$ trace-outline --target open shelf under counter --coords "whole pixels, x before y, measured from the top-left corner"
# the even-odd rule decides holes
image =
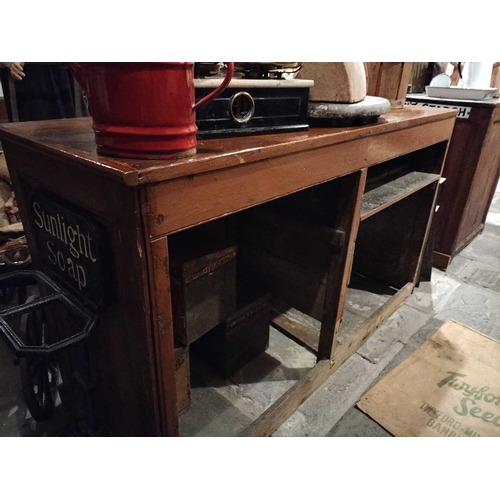
[[[371,316],[377,316],[386,306],[385,306],[399,290],[394,287],[376,281],[361,275],[352,275],[351,282],[346,291],[346,304],[343,313],[343,318],[337,340],[338,346],[347,345],[355,335],[358,330],[362,328],[366,321],[367,325]],[[271,325],[279,331],[317,355],[321,326],[321,322],[289,306],[281,300],[274,298],[271,303],[272,307],[272,314]]]
[[[402,176],[385,183],[365,192],[363,196],[361,212],[361,220],[364,220],[380,211],[440,179],[440,175],[426,172],[411,171]]]

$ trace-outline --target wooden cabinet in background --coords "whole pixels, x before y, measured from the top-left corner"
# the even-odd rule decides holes
[[[500,174],[500,98],[482,101],[472,101],[430,98],[424,94],[408,94],[406,104],[422,106],[451,107],[459,109],[442,176],[447,180],[441,186],[438,202],[439,208],[434,220],[434,241],[433,266],[446,269],[455,255],[467,245],[483,230],[485,221]]]
[[[408,90],[413,63],[411,62],[369,62],[364,63],[367,76],[367,95],[383,97],[391,101],[391,107],[402,107]]]

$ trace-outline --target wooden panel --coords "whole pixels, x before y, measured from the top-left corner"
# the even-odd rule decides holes
[[[498,182],[500,167],[500,116],[495,123],[493,117],[490,123],[478,161],[476,174],[470,187],[470,191],[457,238],[456,247],[461,247],[463,242],[483,224],[486,218],[488,210],[492,200],[492,196]]]
[[[438,252],[448,255],[453,255],[455,251],[458,233],[462,217],[469,195],[470,188],[477,170],[477,164],[483,141],[487,131],[491,109],[477,107],[472,109],[470,116],[468,120],[461,119],[457,121],[453,133],[443,171],[443,176],[447,181],[440,187],[439,202],[440,208],[435,217],[435,240],[434,249]]]
[[[320,321],[322,321],[327,283],[325,275],[316,273],[278,256],[273,255],[259,248],[248,245],[239,245],[239,260],[244,269],[250,271],[253,276],[258,279],[273,296],[283,301],[302,312]]]
[[[149,317],[152,321],[153,337],[153,350],[155,358],[155,374],[154,383],[157,384],[159,413],[159,435],[166,436],[179,436],[175,371],[175,361],[173,327],[171,302],[167,237],[152,243],[146,247],[148,259],[149,274],[150,280],[151,308]]]
[[[32,218],[26,215],[31,212],[28,203],[33,190],[44,189],[91,213],[104,228],[109,237],[112,256],[112,276],[113,300],[99,320],[97,328],[89,340],[89,346],[95,384],[93,394],[99,435],[128,436],[154,436],[159,434],[157,414],[157,396],[154,380],[153,361],[151,347],[151,330],[148,320],[150,310],[145,269],[144,245],[136,193],[108,179],[103,179],[85,172],[72,163],[46,157],[31,150],[18,147],[5,139],[3,144],[11,169],[11,173],[30,250],[36,269],[41,267],[36,250]]]
[[[318,349],[320,331],[312,328],[297,321],[290,317],[285,313],[273,309],[273,312],[271,322],[272,326],[293,340],[307,348],[316,354]]]
[[[387,135],[359,139],[354,142],[349,142],[252,164],[246,164],[234,169],[229,169],[173,180],[169,183],[152,185],[148,193],[149,222],[150,236],[157,237],[253,206],[360,169],[448,139],[454,124],[454,118],[411,129],[399,130]]]
[[[241,246],[248,244],[262,249],[274,255],[295,263],[307,269],[324,274],[328,268],[331,254],[331,246],[335,231],[330,227],[304,221],[298,217],[282,215],[268,208],[268,203],[261,208],[252,209],[243,211],[230,218],[228,226],[229,237]],[[292,194],[291,203],[296,199]]]
[[[378,80],[381,62],[368,62],[364,64],[367,76],[367,95],[372,96],[376,96],[378,85]]]
[[[323,317],[320,334],[318,349],[318,359],[332,359],[336,349],[338,334],[340,329],[345,301],[346,288],[350,277],[352,263],[359,224],[362,198],[366,182],[367,172],[365,168],[360,172],[341,179],[341,194],[339,206],[343,208],[338,210],[335,224],[339,237],[336,245],[332,245],[332,254],[327,279],[327,285]]]
[[[264,352],[269,345],[270,332],[269,327],[270,322],[269,293],[256,291],[245,298],[240,294],[239,299],[239,305],[238,310],[219,325],[191,345],[192,353],[214,368],[221,374],[228,377]],[[246,284],[242,283],[239,287],[244,288]]]
[[[439,269],[447,269],[447,268],[451,261],[451,256],[435,251],[433,253],[433,258],[432,262],[433,266]]]
[[[369,95],[384,97],[390,100],[392,105],[401,107],[402,101],[407,93],[413,63],[403,62],[383,62],[379,63],[366,63],[367,77],[368,86],[367,93]]]
[[[8,118],[7,109],[5,103],[5,101],[3,97],[0,97],[0,123],[4,123],[8,122]]]
[[[186,411],[190,406],[191,402],[190,389],[190,373],[189,352],[187,348],[180,347],[175,349],[175,372],[176,388],[177,410],[179,416]]]

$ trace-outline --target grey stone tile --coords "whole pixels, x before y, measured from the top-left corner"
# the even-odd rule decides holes
[[[500,216],[498,216],[498,220],[496,224],[493,223],[488,221],[488,217],[487,219],[484,228],[483,233],[490,234],[494,236],[500,237]]]
[[[379,328],[357,352],[366,359],[373,363],[377,363],[384,358],[387,351],[394,345],[399,342],[404,344],[426,323],[428,318],[427,314],[406,305],[403,305]]]
[[[444,321],[434,317],[430,317],[423,326],[419,328],[417,332],[408,340],[407,345],[413,346],[415,348],[419,347],[441,327],[444,323]]]
[[[238,386],[233,390],[245,403],[238,402],[238,407],[252,418],[256,418],[260,415],[290,388],[316,364],[316,355],[280,333],[272,327],[270,333],[270,345],[266,352],[232,375],[231,380]]]
[[[294,341],[279,332],[275,329],[271,327],[270,330],[270,336],[269,347],[266,352],[269,355],[273,357],[285,366],[292,368],[307,368],[315,365],[316,356],[307,349],[301,346]],[[238,381],[238,377],[234,380]],[[239,371],[238,374],[242,375]]]
[[[273,328],[270,328],[270,341],[268,350],[256,358],[228,378],[223,377],[193,356],[191,361],[192,387],[199,387],[209,395],[211,394],[210,389],[214,388],[217,394],[222,397],[249,419],[254,420],[258,417],[316,364],[316,356],[308,350],[302,347]]]
[[[372,382],[365,392],[369,390],[377,383],[381,380],[391,371],[409,356],[413,352],[419,347],[441,327],[445,322],[434,318],[430,318],[424,325],[419,328],[417,332],[413,335],[411,337],[398,353],[391,359],[379,374]]]
[[[13,365],[13,356],[7,349],[4,343],[0,339],[0,437],[7,437],[68,435],[70,434],[61,434],[61,430],[71,432],[73,426],[67,414],[60,405],[56,407],[54,414],[51,419],[45,422],[36,422],[31,416],[25,403],[22,388],[19,368]]]
[[[338,343],[341,344],[346,342],[346,341],[353,332],[357,330],[366,319],[365,317],[358,314],[353,313],[346,309],[343,314],[342,322],[338,336]]]
[[[496,226],[500,226],[500,215],[499,213],[491,212],[487,215],[486,219],[486,223],[491,224]]]
[[[366,389],[402,347],[401,342],[390,348],[383,359],[376,364],[371,363],[357,354],[350,357],[310,398],[306,400],[292,416],[277,429],[273,436],[284,437],[325,436],[351,407],[357,402]]]
[[[392,435],[367,415],[355,407],[352,407],[342,418],[326,435],[326,437],[393,437]]]
[[[374,281],[369,278],[353,273],[350,279],[346,293],[345,302],[345,311],[367,318],[387,301],[391,297],[397,292],[397,289],[388,286],[380,282]]]
[[[457,276],[462,282],[473,284],[499,292],[500,292],[500,268],[492,266],[483,262],[477,261],[470,261],[460,272]]]
[[[421,282],[419,286],[414,289],[412,296],[407,299],[406,305],[428,314],[434,314],[438,312],[447,299],[450,294],[460,286],[460,282],[452,277],[442,273],[434,273],[433,270],[431,282]]]
[[[476,238],[465,248],[460,253],[460,255],[474,260],[480,261],[500,269],[500,238],[490,233],[484,233],[484,232]]]
[[[446,275],[456,277],[460,273],[462,269],[470,263],[473,259],[464,256],[460,254],[458,254],[453,257],[452,261],[448,267],[446,271]]]
[[[468,326],[494,338],[500,341],[500,294],[474,285],[463,284],[450,295],[445,303],[436,316],[437,319],[444,321],[452,319]]]
[[[231,437],[235,436],[251,423],[251,419],[247,417],[212,387],[197,387],[191,389],[191,407],[179,418],[180,432],[180,436],[196,436]]]
[[[491,204],[489,208],[488,215],[491,214],[500,214],[500,192],[496,192],[492,200]]]

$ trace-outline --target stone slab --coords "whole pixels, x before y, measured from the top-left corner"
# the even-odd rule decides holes
[[[500,341],[500,294],[475,285],[463,284],[448,296],[446,301],[441,308],[436,318],[442,321],[446,321],[451,319],[477,330]]]
[[[364,317],[367,318],[387,301],[392,296],[381,290],[372,291],[359,288],[355,288],[355,285],[351,284],[347,290],[345,304],[345,310]]]
[[[435,273],[433,269],[432,277],[430,282],[421,282],[419,286],[414,289],[413,293],[407,300],[405,304],[426,314],[434,314],[438,312],[442,306],[447,300],[448,296],[460,286],[461,282],[452,277],[442,273]]]
[[[463,282],[473,284],[485,288],[500,292],[500,267],[492,266],[483,262],[477,261],[470,261],[466,266],[462,268],[458,274],[458,278]]]
[[[399,342],[406,344],[415,333],[426,323],[428,318],[427,314],[406,305],[403,305],[379,328],[357,352],[360,355],[372,363],[377,363],[384,359],[387,352],[395,345]]]
[[[382,370],[379,374],[376,379],[373,380],[365,392],[366,392],[410,355],[414,351],[419,347],[441,327],[445,322],[434,318],[431,318],[413,334],[402,348]]]
[[[394,437],[376,422],[367,415],[355,407],[352,407],[326,435],[326,437]]]
[[[472,259],[458,254],[453,257],[451,262],[446,271],[447,276],[454,276],[454,277],[458,276],[462,269],[472,261]]]
[[[476,238],[465,248],[460,253],[461,256],[474,260],[480,261],[500,269],[500,237],[484,232]]]
[[[277,429],[273,436],[278,437],[286,437],[325,436],[351,407],[356,403],[367,388],[389,362],[401,349],[404,344],[398,343],[390,348],[384,357],[376,364],[371,363],[357,354],[350,357],[310,398],[306,400],[292,416]]]
[[[487,218],[483,231],[484,233],[493,235],[494,236],[500,237],[500,216],[499,214],[497,223],[495,225],[493,222],[489,222]]]
[[[192,382],[192,396],[202,398],[221,397],[251,422],[257,418],[316,364],[316,356],[308,350],[304,348],[271,327],[269,349],[243,367],[228,378],[223,377],[210,367],[193,356],[191,358]],[[195,413],[199,412],[199,407],[194,405],[194,398],[193,405],[180,419],[188,420]],[[233,429],[227,424],[229,435],[235,435],[239,432]],[[235,423],[239,426],[239,420],[235,419],[231,425]],[[213,420],[219,420],[218,416],[214,413]],[[194,391],[200,391],[199,395]],[[194,428],[188,427],[189,431]]]

